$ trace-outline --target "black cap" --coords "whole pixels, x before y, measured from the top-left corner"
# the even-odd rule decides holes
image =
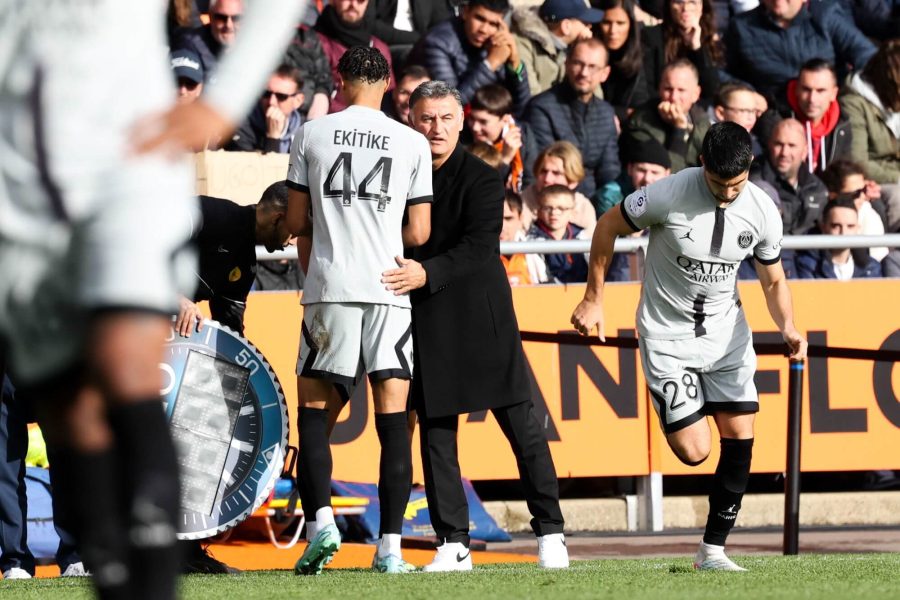
[[[655,138],[642,141],[637,141],[631,140],[626,145],[624,154],[627,163],[649,163],[659,165],[667,169],[671,169],[671,160],[668,152]]]
[[[185,49],[173,51],[170,58],[170,65],[176,76],[186,78],[197,83],[202,83],[204,79],[204,71],[200,58],[195,52]]]
[[[600,10],[589,7],[584,0],[546,0],[540,7],[538,12],[540,17],[545,21],[558,22],[570,18],[577,19],[585,23],[599,23],[603,18],[604,12]]]

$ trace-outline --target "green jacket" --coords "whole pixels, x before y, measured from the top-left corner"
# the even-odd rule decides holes
[[[514,36],[521,60],[528,75],[528,81],[532,96],[539,94],[562,80],[565,75],[566,50],[557,46],[557,40],[542,19],[538,16],[536,8],[520,8],[513,11],[511,30]]]
[[[653,99],[633,112],[623,130],[622,135],[640,143],[653,138],[667,149],[671,162],[671,170],[673,174],[687,167],[701,166],[699,158],[702,147],[702,141],[711,125],[706,112],[696,103],[689,112],[693,125],[692,131],[676,130],[663,120],[659,115],[657,108],[659,100]]]
[[[886,125],[883,114],[877,107],[854,91],[846,91],[839,99],[841,112],[847,116],[850,122],[852,131],[851,158],[864,166],[869,177],[881,184],[900,184],[900,142]]]

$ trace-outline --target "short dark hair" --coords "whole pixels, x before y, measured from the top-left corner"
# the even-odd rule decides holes
[[[838,81],[838,77],[834,66],[826,60],[821,58],[812,58],[804,63],[800,68],[798,74],[807,71],[811,72],[824,71],[829,71],[832,75],[836,85]]]
[[[281,180],[271,184],[264,191],[258,203],[258,205],[267,210],[281,210],[286,211],[288,203],[288,187],[285,181]]]
[[[390,79],[390,68],[386,59],[377,48],[360,45],[351,47],[342,55],[338,62],[337,71],[345,81],[359,81],[367,83],[376,83]]]
[[[472,144],[467,148],[469,152],[483,161],[494,169],[499,169],[503,164],[502,157],[499,150],[489,143],[477,141]]]
[[[427,68],[422,65],[415,64],[411,64],[405,66],[399,73],[396,79],[398,83],[407,78],[416,79],[431,79],[430,73],[428,72]]]
[[[303,85],[302,72],[298,69],[288,64],[284,63],[279,65],[274,74],[280,77],[293,80],[296,83],[298,92],[302,89]]]
[[[708,171],[724,179],[731,179],[749,170],[753,159],[751,135],[741,126],[732,122],[720,122],[711,126],[703,139],[701,152],[704,168]]]
[[[859,212],[853,200],[847,199],[834,199],[827,202],[823,209],[820,222],[824,224],[832,211],[838,208],[844,208],[851,209],[855,212]]]
[[[504,15],[509,12],[510,8],[509,0],[468,0],[464,6],[473,7],[481,6],[487,9]]]
[[[660,82],[665,75],[665,74],[676,69],[685,69],[690,70],[699,85],[699,71],[697,67],[690,59],[682,57],[675,60],[667,64],[661,71]]]
[[[477,90],[470,101],[470,110],[484,110],[498,117],[513,113],[513,99],[507,88],[498,84],[490,84],[482,87]]]
[[[726,107],[730,101],[732,95],[739,92],[757,93],[751,86],[741,82],[734,81],[723,84],[719,89],[715,97],[714,106]]]
[[[453,97],[462,109],[463,103],[461,96],[458,90],[445,82],[440,80],[433,80],[420,84],[410,96],[409,101],[410,111],[418,101],[424,99],[439,99],[447,97]]]
[[[865,170],[862,165],[853,161],[844,159],[840,159],[830,163],[823,173],[821,174],[820,178],[825,185],[829,192],[840,193],[844,180],[851,175],[861,175],[865,176]]]
[[[509,190],[505,190],[505,202],[510,206],[512,210],[521,215],[523,208],[523,202],[520,195],[516,192]]]

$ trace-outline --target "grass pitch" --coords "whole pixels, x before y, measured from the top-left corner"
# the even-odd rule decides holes
[[[694,572],[688,558],[576,561],[570,569],[563,571],[545,571],[532,564],[502,564],[476,567],[472,573],[385,575],[359,569],[328,570],[318,577],[299,577],[288,571],[255,571],[236,576],[190,576],[182,579],[181,592],[184,599],[266,600],[314,598],[318,600],[346,599],[387,600],[441,598],[477,600],[497,598],[555,600],[559,598],[628,598],[654,600],[697,599],[721,600],[798,598],[843,600],[849,598],[883,599],[900,598],[900,554],[769,556],[738,556],[735,561],[751,570],[746,573]],[[91,598],[90,588],[86,580],[36,579],[28,581],[0,582],[0,596],[26,600]]]

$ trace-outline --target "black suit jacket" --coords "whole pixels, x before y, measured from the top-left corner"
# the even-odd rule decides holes
[[[423,265],[427,274],[427,285],[411,294],[413,322],[415,369],[412,394],[414,405],[427,419],[507,406],[529,400],[531,396],[527,368],[507,277],[499,256],[499,238],[502,222],[504,187],[498,173],[485,163],[457,146],[450,158],[434,174],[431,236],[426,244],[412,251],[411,256]]]

